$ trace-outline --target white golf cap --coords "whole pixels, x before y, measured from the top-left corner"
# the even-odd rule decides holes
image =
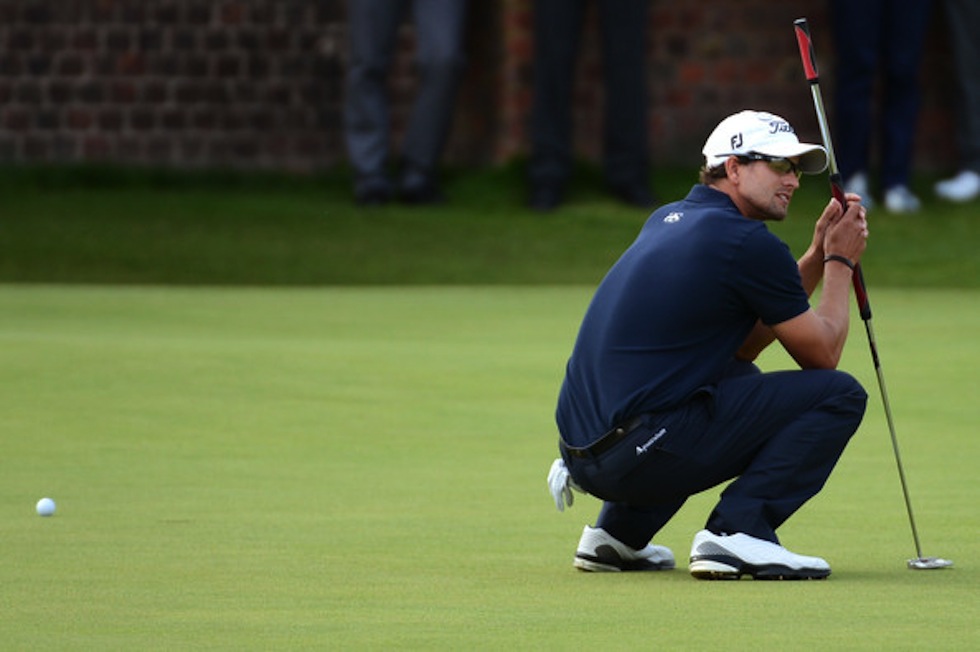
[[[799,157],[799,169],[808,174],[818,174],[827,168],[828,160],[826,150],[820,145],[800,142],[792,126],[784,119],[771,113],[746,110],[725,118],[714,130],[708,138],[703,149],[707,168],[712,168],[724,163],[729,156],[756,154],[784,158]]]

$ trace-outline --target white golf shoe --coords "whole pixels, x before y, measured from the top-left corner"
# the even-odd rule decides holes
[[[953,177],[936,183],[935,188],[936,195],[942,199],[955,202],[965,202],[970,201],[980,196],[980,174],[972,170],[963,170]]]
[[[672,551],[667,547],[650,544],[639,550],[634,549],[614,538],[603,529],[585,526],[574,558],[574,566],[584,571],[599,572],[646,571],[668,570],[675,568],[675,561]]]
[[[862,199],[862,205],[868,210],[872,210],[874,202],[871,195],[869,183],[867,176],[864,172],[858,172],[853,175],[844,182],[844,186],[845,192],[859,194]]]
[[[903,185],[896,185],[886,190],[885,195],[884,202],[886,210],[893,213],[913,213],[918,212],[921,208],[921,202],[917,196],[913,194],[907,186]]]
[[[696,534],[692,546],[689,569],[694,578],[711,580],[724,579],[738,579],[743,575],[750,575],[753,579],[770,580],[822,579],[830,575],[831,569],[824,559],[795,554],[775,543],[740,533],[722,536],[703,529]]]

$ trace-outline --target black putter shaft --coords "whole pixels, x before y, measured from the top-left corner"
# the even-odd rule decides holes
[[[867,335],[889,431],[917,556],[921,560],[923,557],[893,420],[871,321],[872,314],[862,270],[859,264],[854,267],[853,284],[857,302]],[[828,158],[831,189],[833,195],[845,209],[847,205],[841,176],[837,164],[825,109],[823,103],[814,49],[807,20],[801,17],[793,22],[805,73],[811,89],[819,127]]]

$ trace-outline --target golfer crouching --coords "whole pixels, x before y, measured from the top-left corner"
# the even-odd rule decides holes
[[[573,563],[585,571],[648,571],[674,568],[673,552],[650,542],[690,496],[731,480],[692,544],[689,570],[698,579],[821,579],[832,572],[825,559],[793,553],[781,545],[776,530],[823,486],[863,416],[868,395],[853,377],[836,369],[848,334],[850,286],[869,233],[858,195],[848,195],[848,209],[832,199],[816,222],[812,242],[798,262],[764,222],[784,219],[802,173],[816,174],[827,168],[827,153],[820,145],[801,143],[787,121],[768,112],[744,111],[722,120],[706,141],[700,181],[683,200],[659,208],[601,282],[587,310],[569,360],[557,404],[560,458],[554,461],[547,481],[559,511],[572,504],[574,488],[604,500],[594,527],[585,526]],[[752,362],[776,339],[801,369],[763,373]],[[811,307],[808,298],[822,281],[819,305]]]

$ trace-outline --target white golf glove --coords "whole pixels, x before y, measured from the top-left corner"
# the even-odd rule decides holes
[[[571,477],[565,464],[562,458],[556,458],[552,464],[548,476],[548,485],[558,511],[563,512],[566,504],[570,507],[573,505],[574,497],[573,489],[578,492],[585,493],[583,489],[577,485]]]

